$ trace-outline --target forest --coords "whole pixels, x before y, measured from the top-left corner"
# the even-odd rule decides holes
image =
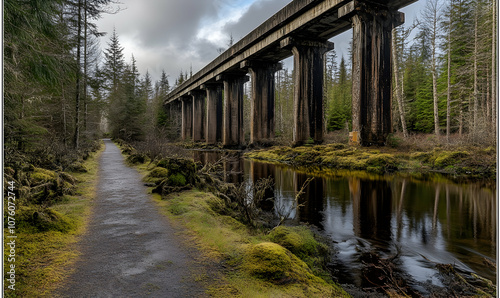
[[[4,7],[4,123],[5,161],[7,165],[14,163],[16,158],[27,159],[37,163],[44,161],[65,167],[104,134],[129,141],[136,141],[167,136],[175,139],[178,123],[170,120],[161,105],[162,97],[193,74],[180,71],[172,87],[169,82],[170,75],[163,72],[159,81],[153,82],[149,73],[139,74],[134,57],[124,57],[117,30],[110,34],[109,40],[104,47],[99,44],[98,37],[104,35],[94,23],[105,13],[117,13],[110,8],[114,0],[32,1],[19,1],[7,0]],[[496,3],[490,0],[428,0],[417,21],[397,27],[393,32],[393,127],[395,132],[403,137],[421,133],[445,136],[448,143],[451,137],[474,143],[493,143],[497,128],[496,59]],[[349,129],[351,115],[351,88],[350,57],[337,57],[334,49],[325,55],[325,128],[328,132]],[[276,135],[285,141],[290,139],[293,115],[293,71],[286,68],[276,73]],[[251,91],[247,86],[245,105],[249,106],[249,95]]]

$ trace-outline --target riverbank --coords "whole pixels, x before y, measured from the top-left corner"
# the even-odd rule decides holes
[[[193,240],[208,259],[213,263],[219,264],[219,269],[222,274],[221,279],[217,281],[210,281],[208,294],[217,297],[226,297],[230,296],[247,297],[346,297],[350,296],[333,282],[321,268],[313,266],[323,251],[327,251],[328,247],[318,242],[313,233],[306,227],[280,227],[268,231],[249,228],[231,216],[222,214],[221,209],[225,209],[223,201],[210,193],[194,189],[180,192],[163,197],[157,196],[156,200],[160,208],[169,218],[178,223],[188,230],[189,237]]]
[[[146,159],[138,161],[132,153],[126,159],[143,173],[146,184],[150,186],[159,209],[175,224],[179,226],[188,242],[194,243],[203,254],[206,262],[220,272],[218,280],[208,280],[205,276],[198,277],[208,286],[207,294],[217,297],[235,296],[246,297],[350,297],[347,293],[333,281],[326,269],[326,265],[333,252],[320,236],[306,226],[287,227],[283,226],[273,227],[262,223],[257,206],[244,205],[241,188],[214,179],[206,170],[198,168],[192,160],[167,158],[152,163]],[[235,200],[236,195],[242,198],[239,202]]]
[[[223,215],[224,220],[218,217],[211,221],[201,220],[207,222],[210,228],[219,221],[225,221],[226,218],[238,223],[238,229],[232,230],[237,233],[245,232],[250,234],[249,238],[245,234],[241,235],[243,239],[249,239],[262,233],[261,238],[256,240],[247,240],[249,245],[254,245],[254,241],[274,242],[264,237],[269,230],[276,226],[276,222],[270,224],[269,218],[265,218],[266,212],[259,212],[251,206],[254,201],[259,202],[254,195],[261,193],[256,183],[246,184],[248,183],[224,184],[220,187],[212,187],[220,183],[210,179],[210,175],[206,176],[206,170],[212,170],[214,174],[220,174],[232,169],[229,165],[235,162],[223,154],[224,152],[219,153],[223,157],[218,161],[206,155],[200,160],[212,160],[215,164],[209,164],[199,163],[195,165],[191,162],[185,161],[180,161],[176,158],[167,158],[163,160],[156,159],[152,162],[147,158],[138,158],[144,155],[140,150],[129,150],[125,145],[124,150],[133,152],[127,160],[134,162],[140,161],[140,167],[144,169],[146,178],[146,183],[152,187],[152,191],[163,194],[156,199],[162,204],[164,204],[162,208],[173,217],[175,222],[182,224],[191,225],[196,220],[201,213],[194,215],[183,222],[182,216],[190,213],[190,205],[204,205],[204,198],[215,194],[215,199],[221,204],[208,204],[208,207],[202,209],[207,210],[212,213]],[[393,272],[385,276],[381,272],[383,279],[380,279],[382,286],[379,291],[386,294],[392,293],[407,294],[406,290],[411,291],[412,280],[403,274],[396,277],[396,275],[402,273],[394,271],[394,265],[390,261],[394,259],[392,255],[388,256],[383,254],[379,256],[377,253],[368,255],[370,260],[375,260],[374,262],[365,264],[363,267],[381,269],[386,273]],[[226,262],[232,257],[231,252],[239,250],[231,246],[228,257],[223,253],[219,260],[212,255],[207,258],[213,260],[217,264],[221,264],[225,286],[213,286],[212,289],[233,289],[228,292],[219,292],[224,294],[233,293],[239,293],[238,288],[229,284],[227,276],[241,275],[242,268],[241,263]],[[480,293],[481,290],[472,288],[466,284],[456,281],[460,279],[458,273],[452,273],[452,280],[448,284],[453,284],[455,293]],[[342,280],[342,282],[350,285],[345,285],[348,292],[357,297],[364,297],[368,294],[359,289],[355,288],[351,288],[349,281]],[[366,175],[359,178],[366,178],[366,176],[376,176],[383,179],[392,179],[392,175],[371,174],[361,171],[356,171],[361,175]],[[318,166],[311,166],[300,170],[309,173],[316,170],[320,173],[324,173],[324,168],[322,169]],[[196,241],[200,241],[197,237],[204,237],[209,234],[210,230],[188,233],[195,235]],[[446,287],[441,289],[433,289],[432,285],[428,285],[431,292],[446,294]],[[214,241],[220,241],[220,235],[230,235],[224,232],[213,234]],[[328,267],[331,279],[339,278],[331,270],[338,270],[333,267]],[[195,169],[198,173],[194,175],[187,172],[178,171],[180,169]],[[221,247],[225,247],[225,244],[217,244],[215,250],[208,250],[212,252],[216,251],[218,256]],[[253,201],[242,200],[238,201],[236,197],[246,198],[253,193]],[[330,171],[336,175],[340,175],[348,170],[340,171]],[[240,172],[244,169],[237,167],[232,170]],[[226,177],[232,182],[234,177],[229,177],[224,175],[218,177]],[[250,209],[241,207],[246,202]],[[338,248],[335,244],[329,247],[334,250]],[[258,292],[253,292],[250,295],[256,296]],[[193,189],[199,193],[192,195]],[[213,247],[213,241],[212,243],[206,247]],[[392,282],[390,285],[384,284],[389,281]],[[221,205],[224,208],[213,208]],[[194,196],[186,201],[186,197]],[[432,202],[434,208],[436,208],[436,203]],[[234,263],[241,267],[233,267]],[[248,280],[244,284],[251,284]],[[407,182],[414,179],[410,179],[402,182]],[[445,189],[448,197],[448,188]],[[362,251],[361,256],[367,253]],[[251,279],[256,277],[250,274]],[[241,253],[235,253],[240,256],[241,261]],[[189,154],[184,154],[189,159]],[[301,226],[309,229],[309,226]],[[235,243],[241,245],[241,241]],[[306,293],[305,296],[313,294]],[[434,198],[434,191],[431,196]],[[455,200],[450,196],[451,201]],[[292,239],[296,238],[298,236],[293,236]],[[176,155],[180,150],[176,150]],[[242,238],[235,237],[237,240]],[[255,202],[254,206],[259,204]],[[248,193],[249,189],[252,193]],[[231,278],[229,282],[233,282]],[[394,252],[397,257],[397,252]]]
[[[296,147],[278,146],[246,152],[244,156],[256,160],[277,163],[283,163],[293,166],[319,170],[323,169],[361,171],[378,174],[399,173],[410,173],[414,175],[433,173],[439,173],[456,180],[488,180],[493,182],[496,178],[496,149],[492,147],[482,148],[473,146],[450,149],[438,147],[431,150],[403,151],[388,147],[375,148],[371,147],[359,147],[338,143],[323,145],[312,145]]]

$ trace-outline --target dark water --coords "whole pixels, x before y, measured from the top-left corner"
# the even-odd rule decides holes
[[[456,184],[442,178],[425,181],[399,176],[385,176],[372,177],[365,173],[339,175],[325,170],[318,175],[302,173],[290,167],[257,162],[239,158],[237,153],[233,153],[233,157],[224,162],[224,173],[227,181],[253,183],[261,178],[271,177],[275,180],[274,192],[275,202],[272,210],[278,216],[284,216],[290,221],[314,224],[334,241],[334,246],[338,253],[335,262],[340,282],[354,284],[361,287],[371,286],[363,276],[363,258],[368,251],[385,258],[398,254],[397,265],[399,271],[408,274],[412,284],[417,288],[422,284],[443,286],[436,269],[436,264],[454,264],[459,271],[475,273],[496,283],[496,270],[486,263],[496,264],[496,209],[495,190],[486,188],[476,183]],[[195,159],[204,162],[216,162],[221,153],[194,151]],[[303,196],[296,201],[295,196],[309,177],[315,177],[306,188]]]

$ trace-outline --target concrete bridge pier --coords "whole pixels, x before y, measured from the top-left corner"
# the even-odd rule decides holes
[[[239,146],[244,143],[243,120],[243,102],[244,92],[243,87],[244,83],[248,81],[246,74],[225,74],[217,77],[218,81],[223,81],[224,87],[223,119],[223,129],[222,142],[224,147]]]
[[[195,142],[204,141],[204,130],[205,124],[204,120],[205,116],[204,109],[205,111],[205,96],[206,92],[199,90],[193,90],[188,93],[192,98],[192,104],[193,102],[192,109],[193,107],[192,114],[192,140]]]
[[[281,47],[291,49],[294,57],[294,80],[295,84],[294,97],[294,119],[293,142],[294,146],[300,145],[311,139],[316,143],[323,143],[324,129],[323,87],[324,54],[328,51],[334,48],[333,43],[326,41],[298,40],[288,37],[281,41]]]
[[[182,140],[187,140],[191,139],[193,135],[193,131],[192,127],[193,123],[193,101],[191,96],[184,96],[180,98],[182,103],[181,108],[182,112],[181,131],[181,136]]]
[[[275,122],[275,72],[281,69],[282,67],[281,63],[254,61],[243,61],[241,64],[241,68],[248,69],[251,76],[252,90],[250,117],[250,144],[254,144],[268,141],[274,138]]]
[[[353,60],[352,79],[353,83],[352,96],[352,109],[353,127],[350,136],[351,143],[365,146],[385,144],[388,134],[392,132],[391,117],[391,101],[392,80],[391,57],[392,29],[404,22],[404,14],[396,11],[392,11],[383,5],[371,4],[360,1],[353,1],[339,10],[339,18],[350,17],[353,28]]]
[[[222,84],[206,84],[201,86],[201,90],[206,90],[206,107],[205,130],[205,139],[206,143],[210,144],[214,144],[219,141],[221,141],[223,124],[222,117],[223,112],[222,99]]]

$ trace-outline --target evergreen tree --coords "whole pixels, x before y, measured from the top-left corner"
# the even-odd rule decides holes
[[[51,133],[46,125],[53,125],[39,120],[46,119],[47,113],[59,114],[60,109],[66,106],[65,94],[70,92],[70,86],[72,77],[71,71],[74,66],[74,62],[71,58],[70,52],[72,48],[71,42],[66,38],[69,28],[65,20],[61,21],[62,7],[58,1],[27,1],[5,0],[4,8],[4,112],[4,134],[6,150],[17,149],[26,152],[35,149],[43,141],[48,139],[47,134]],[[58,110],[47,110],[47,101],[52,101],[50,106]],[[61,129],[62,125],[55,127]],[[56,139],[58,134],[53,134]]]
[[[438,48],[440,31],[439,30],[439,25],[441,21],[441,6],[440,0],[427,0],[422,16],[423,21],[421,24],[424,32],[429,35],[428,38],[430,45],[429,49],[430,51],[429,67],[432,78],[432,92],[433,104],[434,132],[437,136],[440,134],[439,121],[439,107],[437,86],[438,74],[438,56],[437,50]]]
[[[352,118],[351,104],[352,98],[351,92],[352,88],[352,83],[348,71],[344,57],[342,56],[340,64],[334,80],[331,103],[328,108],[327,129],[330,131],[339,130],[344,128],[351,122]]]
[[[293,73],[288,71],[285,67],[285,69],[278,71],[276,75],[275,96],[275,136],[291,140],[293,132],[293,91],[294,87],[293,78]]]
[[[122,76],[124,69],[125,63],[123,51],[123,47],[120,45],[118,36],[115,29],[114,30],[107,47],[104,51],[104,59],[105,57],[103,73],[106,80],[106,85],[108,89],[111,93],[116,92],[119,84],[119,81]]]
[[[155,119],[156,119],[156,123],[158,127],[167,127],[170,120],[163,106],[163,101],[166,97],[170,89],[168,77],[163,69],[160,80],[158,83],[159,92],[155,106],[157,113]],[[182,71],[180,76],[182,78]]]

